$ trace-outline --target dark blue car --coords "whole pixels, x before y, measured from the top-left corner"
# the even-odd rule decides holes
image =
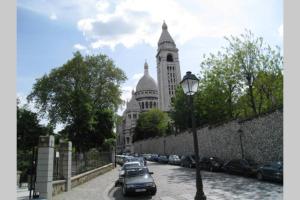
[[[271,180],[281,182],[283,181],[283,163],[281,162],[272,162],[267,164],[266,164],[258,168],[257,175],[257,179],[262,180]]]

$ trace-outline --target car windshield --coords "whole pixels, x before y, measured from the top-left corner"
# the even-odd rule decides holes
[[[247,159],[247,163],[248,162],[250,166],[256,166],[258,164],[256,163],[252,160]]]
[[[283,165],[282,166],[282,162],[274,162],[270,164],[272,165],[271,166],[275,167],[276,168],[281,169]]]
[[[137,163],[134,163],[130,164],[125,164],[123,167],[123,169],[134,168],[135,166],[135,168],[140,166],[141,165]]]
[[[140,176],[147,174],[148,174],[148,172],[147,168],[137,168],[133,169],[130,169],[126,171],[126,175],[127,177]]]
[[[179,156],[175,155],[172,157],[175,159],[179,159]]]

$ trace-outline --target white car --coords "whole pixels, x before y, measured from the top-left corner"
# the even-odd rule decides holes
[[[124,164],[120,170],[119,174],[119,178],[116,182],[115,185],[118,186],[116,185],[121,185],[123,184],[125,171],[128,169],[133,168],[141,167],[141,163],[137,161],[132,161],[134,162],[128,162],[124,163]]]

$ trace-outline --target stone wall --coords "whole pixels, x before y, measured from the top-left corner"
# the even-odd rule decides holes
[[[52,196],[54,196],[60,193],[65,192],[66,181],[64,180],[56,180],[58,181],[53,181],[52,185],[53,189],[52,192]]]
[[[96,169],[80,174],[71,178],[71,187],[73,188],[90,180],[94,178],[111,170],[114,168],[114,164],[112,163],[109,164]]]
[[[78,175],[71,178],[71,182],[72,186],[71,187],[73,188],[90,180],[113,169],[114,168],[114,164],[112,163],[109,164],[95,169]],[[58,194],[66,191],[66,180],[56,180],[58,181],[53,181],[52,186],[53,187],[52,194],[54,196]]]
[[[282,111],[275,111],[275,112],[262,116],[248,120],[240,121],[235,120],[216,127],[205,127],[197,130],[199,146],[199,152],[200,156],[216,156],[226,161],[235,158],[242,158],[243,153],[245,158],[249,158],[254,160],[259,163],[262,163],[270,161],[281,160],[283,159],[283,115]],[[165,137],[158,137],[136,142],[134,144],[134,151],[138,153],[143,153],[174,154],[182,155],[193,154],[194,150],[192,133],[186,131],[177,135],[172,135]]]

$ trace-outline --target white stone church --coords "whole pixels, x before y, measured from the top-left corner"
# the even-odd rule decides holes
[[[144,76],[137,82],[136,91],[132,91],[132,96],[130,101],[126,105],[126,109],[123,113],[123,121],[117,128],[117,152],[134,152],[132,140],[136,123],[140,113],[156,108],[166,112],[170,111],[171,107],[171,99],[175,94],[176,87],[181,82],[181,76],[178,52],[176,45],[169,32],[165,21],[162,26],[162,32],[158,42],[158,47],[156,57],[158,86],[153,78],[149,74],[147,61],[144,65]]]

